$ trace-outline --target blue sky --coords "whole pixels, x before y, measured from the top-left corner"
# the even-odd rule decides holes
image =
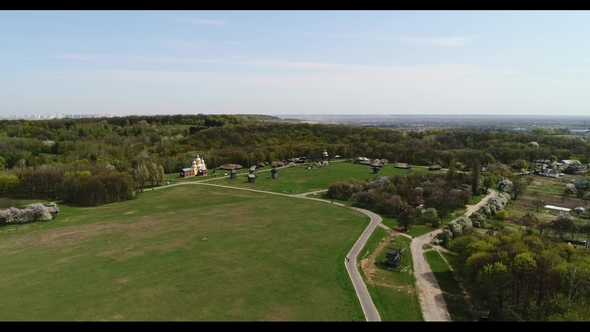
[[[65,113],[70,114],[112,113],[120,115],[137,114],[352,114],[449,114],[590,115],[590,12],[586,11],[0,11],[0,115]]]

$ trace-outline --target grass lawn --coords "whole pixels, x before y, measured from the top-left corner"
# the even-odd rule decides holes
[[[432,270],[443,293],[443,297],[446,303],[452,321],[473,321],[473,318],[468,309],[469,305],[463,296],[463,291],[446,262],[443,259],[437,251],[431,250],[424,254],[426,259]]]
[[[435,229],[429,226],[425,225],[411,225],[407,234],[413,236],[420,236],[435,230]],[[383,220],[382,221],[383,224],[393,229],[397,230],[399,226],[398,223],[397,218],[394,218],[381,216]],[[403,231],[403,226],[402,229]]]
[[[208,176],[181,178],[179,174],[179,172],[175,173],[172,173],[166,174],[166,179],[165,181],[169,182],[172,184],[176,183],[189,182],[198,182],[206,180],[212,181],[211,180],[216,178],[211,176],[213,175],[211,174],[206,175]],[[148,182],[145,187],[149,186]]]
[[[476,195],[478,196],[474,196],[469,204],[470,205],[475,205],[479,203],[485,196],[486,198],[486,195]]]
[[[413,272],[411,253],[409,247],[409,243],[410,239],[400,236],[396,238],[396,243],[389,243],[389,233],[381,228],[376,229],[363,249],[359,264],[362,267],[361,272],[367,285],[368,290],[375,305],[380,314],[382,321],[423,321],[420,305],[415,286],[415,280]],[[385,259],[385,249],[387,246],[399,248],[400,245],[408,247],[403,253],[402,264],[402,268],[409,265],[409,268],[402,272],[400,268],[392,269],[383,268],[380,263]]]
[[[53,221],[24,225],[16,232],[12,226],[4,227],[0,237],[0,308],[0,321],[96,321],[105,320],[156,321],[364,321],[363,313],[342,260],[368,224],[368,217],[352,211],[320,202],[208,186],[184,185],[144,192],[132,201],[87,208],[60,205],[60,214]]]
[[[219,179],[223,185],[241,187],[245,187],[282,193],[297,194],[322,189],[328,189],[331,184],[336,182],[348,180],[352,178],[360,180],[371,180],[378,176],[389,176],[407,174],[408,170],[395,168],[391,165],[385,165],[378,174],[374,174],[371,168],[365,165],[354,164],[347,162],[333,162],[327,167],[318,167],[314,169],[308,169],[304,166],[299,165],[291,167],[278,168],[277,179],[271,179],[270,167],[261,168],[258,172],[255,183],[248,183],[246,176],[249,170],[238,170],[243,174],[235,179],[230,179],[226,177]],[[424,173],[428,172],[427,168],[417,168],[410,169],[411,171]]]

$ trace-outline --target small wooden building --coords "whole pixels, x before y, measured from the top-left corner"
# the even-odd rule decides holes
[[[440,165],[436,164],[432,165],[427,169],[430,170],[440,170],[443,168]]]
[[[219,169],[228,170],[236,169],[240,169],[244,167],[243,166],[238,164],[224,164],[220,166],[219,165]]]
[[[248,177],[248,182],[250,183],[254,183],[256,179],[256,175],[254,174],[249,174]]]
[[[277,177],[278,169],[277,171],[276,167],[273,167],[271,170],[271,179],[276,179]]]
[[[256,166],[254,165],[255,166],[251,166],[249,169],[249,174],[256,174],[257,170]]]
[[[373,167],[372,165],[373,173],[377,174],[380,171],[381,167],[376,165],[373,165]]]
[[[230,173],[230,179],[236,179],[237,177],[237,173],[236,169],[232,169]]]
[[[411,169],[411,165],[410,165],[407,163],[396,163],[394,167],[396,168],[405,169]]]
[[[393,248],[387,247],[386,250],[386,257],[385,264],[386,264],[393,267],[398,267],[401,262],[401,254],[402,254],[400,250]]]

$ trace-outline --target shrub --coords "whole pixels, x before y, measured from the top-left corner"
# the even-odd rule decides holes
[[[499,220],[507,220],[509,217],[509,212],[503,209],[498,211],[497,210],[496,217]]]

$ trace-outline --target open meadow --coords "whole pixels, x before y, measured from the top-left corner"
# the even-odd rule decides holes
[[[220,181],[223,185],[252,188],[252,189],[265,190],[279,193],[298,194],[315,190],[324,189],[328,189],[331,184],[337,182],[351,179],[364,180],[371,180],[378,176],[388,176],[408,174],[410,171],[424,173],[429,171],[424,167],[414,167],[410,170],[394,168],[392,164],[385,165],[378,174],[374,174],[371,167],[365,165],[355,164],[348,162],[331,162],[330,166],[320,167],[309,169],[305,166],[297,164],[296,166],[280,168],[278,170],[278,175],[276,179],[271,179],[270,166],[262,168],[258,171],[255,183],[248,183],[247,177],[248,169],[242,169],[237,172],[243,174],[234,179],[228,177],[224,177],[216,181]],[[229,174],[229,171],[218,171],[218,173]]]
[[[213,186],[187,184],[142,192],[135,200],[89,208],[70,207],[60,204],[60,213],[55,220],[40,223],[3,227],[0,233],[0,308],[0,320],[55,321],[123,320],[216,321],[364,321],[364,316],[342,260],[367,225],[369,218],[359,213],[328,204],[277,195],[256,193]]]

